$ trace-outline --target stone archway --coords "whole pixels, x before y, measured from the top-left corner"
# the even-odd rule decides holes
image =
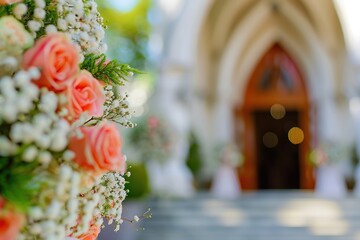
[[[194,128],[203,148],[204,158],[203,178],[209,178],[214,173],[217,159],[214,159],[213,149],[218,143],[232,141],[235,131],[233,113],[234,106],[242,106],[244,98],[246,85],[253,68],[266,50],[275,42],[279,42],[293,58],[301,69],[308,88],[308,99],[312,107],[319,110],[316,117],[311,115],[311,132],[325,138],[333,137],[338,134],[332,126],[336,125],[336,119],[328,116],[337,112],[334,102],[334,97],[341,88],[342,83],[345,78],[343,65],[345,50],[342,28],[333,1],[321,0],[314,2],[310,0],[296,0],[292,1],[274,0],[257,1],[249,0],[238,1],[228,0],[200,0],[193,3],[187,2],[184,6],[180,20],[171,26],[171,31],[167,32],[169,41],[165,47],[164,58],[167,63],[180,65],[185,70],[182,74],[182,83],[186,88],[191,99],[188,109]]]
[[[309,189],[313,188],[312,168],[307,159],[311,140],[309,128],[309,115],[310,107],[306,84],[299,68],[290,55],[278,44],[274,44],[265,54],[254,69],[246,87],[243,105],[239,106],[235,118],[235,123],[240,122],[244,124],[244,132],[238,132],[236,137],[242,144],[246,162],[240,172],[242,187],[247,190],[256,189]]]

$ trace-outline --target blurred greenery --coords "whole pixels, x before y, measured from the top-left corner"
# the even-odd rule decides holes
[[[142,70],[146,68],[147,60],[147,46],[150,29],[150,24],[147,17],[151,4],[151,0],[138,0],[135,6],[128,11],[122,11],[115,7],[114,2],[115,0],[105,0],[103,1],[98,1],[98,8],[108,27],[106,34],[106,40],[109,47],[108,54],[110,58],[117,59],[122,63],[130,64],[131,66]]]
[[[196,187],[199,183],[198,183],[200,171],[202,167],[201,152],[200,146],[193,132],[192,134],[191,132],[189,142],[190,140],[190,145],[188,154],[187,158],[186,163],[193,175],[195,180],[194,184],[195,184]]]
[[[145,165],[141,163],[136,163],[138,164],[131,164],[131,166],[129,170],[131,173],[130,177],[126,177],[126,181],[127,181],[126,187],[129,191],[127,197],[127,199],[137,199],[146,197],[150,192],[150,188],[148,176],[147,171]]]

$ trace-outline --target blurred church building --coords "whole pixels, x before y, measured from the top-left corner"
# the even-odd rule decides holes
[[[156,105],[177,132],[179,141],[173,160],[181,170],[185,163],[189,132],[193,130],[200,143],[204,159],[202,173],[205,178],[213,175],[218,164],[213,150],[221,143],[234,142],[239,146],[244,157],[244,165],[237,171],[243,189],[249,190],[266,189],[313,189],[315,184],[314,165],[309,160],[309,154],[324,142],[350,148],[360,143],[360,0],[161,0],[157,0],[152,14],[154,29],[150,38],[150,53],[157,66],[159,79],[157,83]],[[350,165],[350,154],[343,154],[338,159]]]

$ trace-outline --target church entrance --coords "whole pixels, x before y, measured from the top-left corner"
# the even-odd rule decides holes
[[[243,148],[245,162],[239,172],[242,188],[246,190],[259,189],[312,189],[314,185],[312,166],[308,160],[308,156],[310,149],[311,136],[309,128],[309,119],[310,105],[308,99],[306,85],[301,72],[296,64],[290,56],[279,44],[275,44],[263,56],[255,68],[247,84],[243,106],[237,106],[235,116],[236,122],[244,126],[241,131],[237,133],[237,140]]]
[[[255,123],[256,152],[258,153],[257,175],[258,187],[260,189],[300,189],[300,182],[299,145],[291,142],[288,135],[289,131],[293,128],[299,125],[298,116],[299,115],[297,111],[289,111],[281,119],[277,119],[272,116],[270,112],[266,111],[255,111],[253,115]]]

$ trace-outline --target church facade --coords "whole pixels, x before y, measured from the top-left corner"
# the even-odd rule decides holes
[[[182,136],[193,129],[202,147],[204,158],[203,176],[211,176],[218,163],[213,150],[221,143],[235,142],[242,151],[245,161],[238,173],[242,188],[251,190],[258,189],[313,189],[315,180],[313,164],[309,160],[309,153],[323,142],[351,146],[357,143],[357,132],[359,104],[357,92],[360,86],[360,30],[355,28],[360,4],[355,0],[316,0],[186,0],[166,1],[158,0],[156,9],[161,15],[161,21],[154,28],[152,48],[160,64],[159,73],[157,104],[169,116],[169,120]]]

